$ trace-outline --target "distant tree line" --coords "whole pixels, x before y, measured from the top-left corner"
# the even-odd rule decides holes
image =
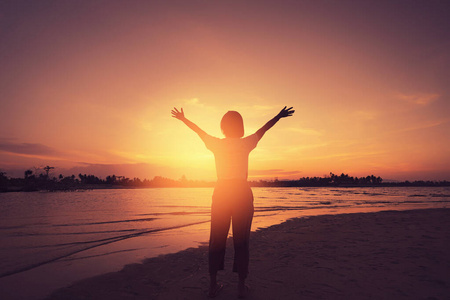
[[[330,172],[329,176],[319,177],[303,177],[297,180],[284,180],[280,181],[276,179],[272,181],[267,181],[261,180],[257,182],[252,183],[253,186],[263,186],[286,187],[313,187],[336,186],[368,186],[381,185],[383,180],[380,176],[376,176],[372,175],[364,177],[352,177],[347,174],[342,173],[341,175],[337,175]]]
[[[41,190],[52,191],[71,191],[85,189],[129,188],[150,188],[173,187],[213,187],[215,182],[188,180],[184,175],[178,180],[157,176],[150,180],[146,179],[142,180],[136,177],[132,179],[124,176],[109,175],[104,179],[98,177],[94,175],[81,174],[68,176],[58,175],[60,176],[52,176],[50,172],[55,167],[45,166],[47,167],[30,169],[26,170],[23,178],[9,178],[4,172],[0,172],[0,192],[21,191],[37,191]],[[324,187],[333,186],[337,187],[370,186],[450,186],[450,182],[446,181],[424,181],[384,182],[381,177],[372,175],[364,177],[353,177],[343,173],[339,176],[330,172],[329,176],[317,177],[303,177],[297,180],[269,180],[249,181],[250,185],[256,187]]]
[[[326,186],[335,187],[347,187],[370,186],[383,186],[388,187],[397,186],[401,187],[408,186],[450,186],[450,181],[409,181],[387,182],[383,182],[383,179],[379,176],[370,175],[365,177],[353,177],[343,173],[339,176],[330,172],[329,176],[317,177],[303,177],[297,180],[280,180],[276,179],[269,181],[262,180],[249,183],[253,186],[264,187],[328,187]]]
[[[23,178],[9,178],[5,172],[0,172],[0,192],[19,191],[37,191],[41,190],[54,191],[69,191],[85,189],[129,188],[145,188],[168,187],[199,187],[214,186],[213,182],[191,180],[187,180],[184,175],[178,180],[157,176],[150,180],[146,179],[142,180],[136,177],[132,179],[124,176],[109,175],[104,179],[98,177],[94,175],[82,174],[67,176],[60,174],[57,176],[52,176],[49,171],[55,168],[47,166],[43,168],[36,168],[25,170]]]

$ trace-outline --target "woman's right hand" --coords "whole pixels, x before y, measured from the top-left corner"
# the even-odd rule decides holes
[[[279,113],[277,116],[278,118],[282,118],[292,116],[295,111],[294,109],[293,111],[293,107],[287,108],[287,106],[285,106]]]

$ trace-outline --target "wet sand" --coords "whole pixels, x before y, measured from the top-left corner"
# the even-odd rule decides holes
[[[422,210],[332,215],[295,219],[252,233],[250,271],[248,282],[251,291],[246,299],[444,299],[450,299],[450,209],[428,209]],[[128,265],[122,271],[103,275],[81,281],[69,287],[56,291],[48,299],[109,299],[207,299],[208,282],[207,247],[203,246],[150,259],[141,264]],[[224,284],[224,289],[215,299],[236,299],[237,274],[231,272],[233,254],[232,241],[229,239],[224,271],[218,273],[218,280]]]

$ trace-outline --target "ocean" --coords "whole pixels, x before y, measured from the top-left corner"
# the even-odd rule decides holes
[[[108,272],[117,271],[127,264],[140,262],[146,258],[179,251],[188,248],[207,244],[209,236],[209,225],[212,188],[155,188],[151,189],[113,189],[72,192],[54,192],[6,193],[0,194],[0,299],[41,299],[55,289],[66,286],[75,281]],[[350,188],[320,187],[316,188],[253,188],[255,212],[252,230],[278,224],[290,218],[330,214],[450,207],[450,187],[358,187]]]

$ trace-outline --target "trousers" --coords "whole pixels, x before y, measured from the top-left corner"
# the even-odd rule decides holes
[[[246,180],[219,180],[217,183],[213,193],[211,211],[211,225],[209,247],[209,272],[212,274],[224,269],[224,261],[227,238],[231,222],[232,222],[233,242],[235,252],[233,266],[233,272],[237,272],[240,277],[246,277],[248,273],[249,257],[249,240],[252,220],[254,211],[253,202],[253,195],[251,189]]]

